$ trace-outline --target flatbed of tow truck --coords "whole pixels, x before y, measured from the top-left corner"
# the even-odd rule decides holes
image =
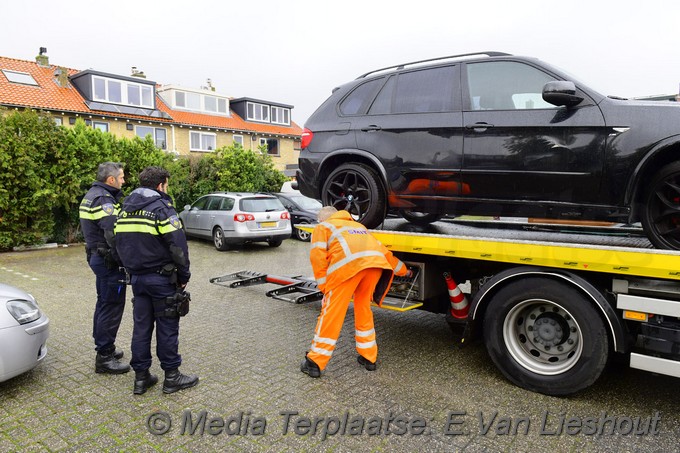
[[[497,222],[441,221],[426,227],[418,227],[402,221],[388,220],[384,229],[372,230],[375,236],[392,251],[397,252],[444,256],[578,270],[680,280],[680,251],[654,249],[646,238],[631,228],[598,228],[544,225],[539,232],[535,226]]]

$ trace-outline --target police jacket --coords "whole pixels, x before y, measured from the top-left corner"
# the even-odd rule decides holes
[[[173,206],[171,198],[167,194],[148,188],[141,187],[135,190],[125,199],[115,229],[115,242],[117,251],[124,266],[130,274],[146,274],[160,271],[165,265],[174,263],[177,268],[177,279],[179,284],[186,284],[190,278],[190,265],[186,238],[176,211]]]
[[[317,284],[320,290],[326,292],[338,286],[355,275],[362,270],[369,268],[382,268],[383,272],[373,295],[373,302],[381,304],[390,287],[394,274],[402,276],[408,272],[408,268],[374,237],[369,232],[362,224],[355,222],[347,211],[340,211],[330,216],[325,222],[316,226],[312,233],[310,259]]]
[[[115,258],[114,241],[114,228],[120,209],[120,200],[122,196],[121,190],[96,180],[82,199],[79,209],[80,224],[83,233],[87,249],[94,250],[101,248],[108,249]]]

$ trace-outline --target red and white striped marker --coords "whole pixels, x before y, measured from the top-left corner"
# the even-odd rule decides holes
[[[464,293],[460,289],[449,273],[445,271],[444,276],[447,285],[451,306],[450,313],[455,318],[462,319],[467,318],[469,310],[469,303]]]

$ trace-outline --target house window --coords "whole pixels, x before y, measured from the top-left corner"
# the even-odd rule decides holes
[[[98,129],[102,131],[103,132],[109,132],[109,124],[105,122],[101,122],[94,121],[92,122],[92,126],[94,129]]]
[[[153,88],[147,85],[95,76],[92,76],[93,99],[99,101],[129,105],[150,108],[154,108],[153,95]]]
[[[279,152],[278,141],[277,139],[270,139],[260,138],[260,146],[266,146],[267,150],[267,154],[275,156],[279,156]]]
[[[30,74],[21,72],[6,70],[1,70],[9,82],[20,84],[38,86],[38,84],[35,80]]]
[[[242,135],[233,135],[233,140],[234,144],[239,144],[242,148],[244,144],[244,140]]]
[[[218,98],[218,112],[220,113],[227,114],[228,112],[227,103],[226,99]]]
[[[227,99],[216,96],[183,91],[174,91],[174,107],[176,108],[216,114],[229,115],[228,103]]]
[[[163,128],[157,128],[146,126],[136,126],[135,131],[137,136],[143,139],[149,134],[152,138],[157,148],[165,150],[167,147],[166,130]]]
[[[179,91],[175,92],[175,103],[176,107],[186,107],[186,96],[184,92],[180,92]]]
[[[123,103],[122,96],[122,85],[119,81],[109,80],[107,82],[107,100],[110,102],[119,103]]]
[[[216,98],[212,96],[205,96],[204,99],[205,110],[209,112],[216,112],[217,110],[217,98]]]
[[[269,106],[261,104],[247,102],[247,118],[248,120],[264,122],[269,122]]]
[[[55,125],[60,126],[64,125],[63,124],[63,118],[59,117],[53,117],[52,120],[53,121]]]
[[[195,132],[191,131],[190,134],[190,151],[212,151],[216,149],[216,134],[212,133]]]
[[[187,93],[187,108],[193,110],[201,110],[201,97],[199,94],[193,93]]]
[[[271,122],[277,124],[290,125],[290,110],[286,108],[271,106]]]

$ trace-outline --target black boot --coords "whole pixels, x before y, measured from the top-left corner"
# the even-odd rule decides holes
[[[114,350],[106,354],[97,353],[95,364],[95,369],[96,373],[118,374],[122,374],[126,373],[130,370],[130,366],[117,360],[114,356]]]
[[[358,363],[363,366],[364,366],[366,370],[371,371],[375,371],[377,367],[376,363],[372,362],[360,355],[357,358]]]
[[[304,373],[308,375],[313,378],[318,378],[322,375],[320,369],[316,363],[310,359],[305,355],[305,359],[302,361],[300,369]]]
[[[124,352],[120,349],[116,347],[113,354],[114,358],[118,360],[122,359],[124,355]]]
[[[150,374],[149,369],[142,371],[136,371],[135,374],[134,388],[133,393],[136,395],[140,395],[145,393],[147,389],[155,385],[158,381],[157,376]]]
[[[165,373],[165,378],[163,386],[163,393],[173,393],[177,391],[195,386],[199,380],[198,376],[192,375],[184,375],[177,369],[172,370],[167,370]]]

